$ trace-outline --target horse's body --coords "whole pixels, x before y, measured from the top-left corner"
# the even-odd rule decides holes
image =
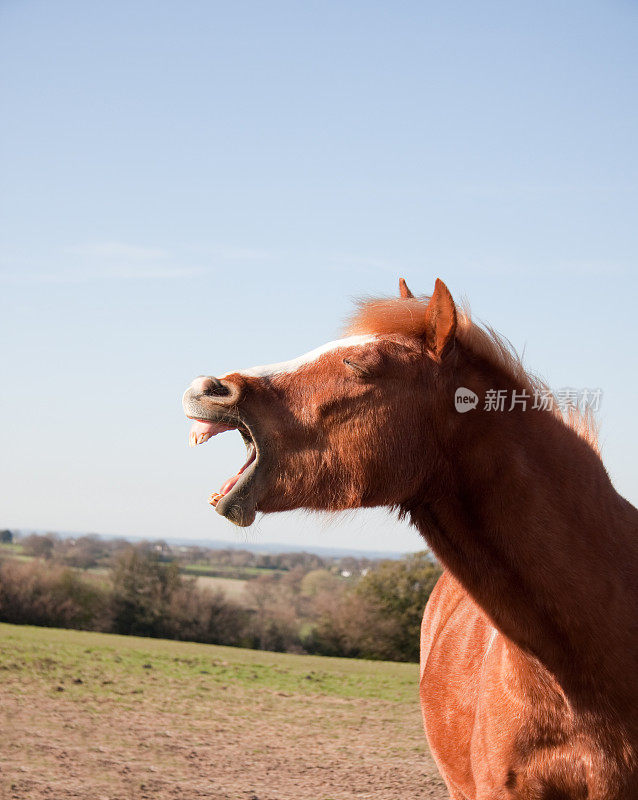
[[[622,785],[618,777],[626,768],[626,755],[611,736],[605,747],[604,733],[586,717],[580,719],[552,675],[536,660],[523,653],[494,627],[490,620],[447,571],[439,581],[428,603],[422,626],[420,695],[425,730],[433,754],[454,800],[481,798],[535,800],[585,800],[589,798],[636,798],[636,785]]]
[[[217,511],[239,525],[251,525],[256,513],[302,508],[333,510],[386,505],[411,519],[446,569],[427,606],[422,629],[421,699],[426,733],[453,800],[638,800],[638,511],[613,490],[585,420],[565,417],[541,404],[532,406],[530,394],[540,387],[496,335],[479,328],[455,306],[445,286],[439,280],[429,302],[416,300],[402,282],[400,299],[367,303],[353,322],[346,337],[292,361],[195,380],[183,398],[187,415],[195,419],[190,438],[194,445],[232,427],[241,431],[248,448],[247,464],[210,499]],[[483,399],[494,389],[512,398],[511,406],[495,410],[477,404],[460,414],[454,403],[458,393]]]

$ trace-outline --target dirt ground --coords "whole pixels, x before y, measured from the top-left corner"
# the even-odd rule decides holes
[[[397,720],[391,705],[365,700],[287,697],[260,698],[252,705],[251,720],[236,711],[252,701],[231,693],[208,706],[202,705],[200,714],[184,716],[168,702],[166,709],[104,708],[96,719],[95,711],[61,697],[40,697],[34,702],[13,694],[4,696],[3,718],[5,733],[2,754],[2,800],[85,798],[95,800],[194,798],[258,800],[349,800],[353,798],[443,798],[447,796],[429,756],[425,756],[417,738],[409,735],[421,720]],[[401,745],[387,739],[390,726]]]
[[[195,798],[221,800],[390,800],[441,800],[448,797],[424,742],[418,704],[366,698],[303,694],[235,683],[219,684],[203,673],[187,682],[148,667],[135,681],[108,681],[99,665],[93,678],[87,669],[80,675],[23,663],[20,669],[2,668],[2,746],[0,750],[1,800],[152,800]]]

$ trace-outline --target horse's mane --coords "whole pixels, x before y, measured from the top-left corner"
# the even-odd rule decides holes
[[[525,369],[522,359],[510,341],[489,326],[476,324],[472,319],[469,305],[465,303],[461,306],[457,305],[457,323],[456,336],[461,343],[480,358],[500,369],[533,396],[535,392],[551,393],[550,388],[542,379]],[[425,333],[425,311],[430,299],[428,295],[417,298],[365,298],[357,302],[357,309],[348,321],[346,331],[347,335],[366,334],[389,335],[403,335],[409,337],[422,337]],[[561,419],[598,453],[598,428],[590,410],[582,411],[572,405],[563,413],[554,400],[553,413]]]

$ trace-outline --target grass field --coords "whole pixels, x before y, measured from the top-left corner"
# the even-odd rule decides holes
[[[247,567],[236,567],[228,565],[212,564],[205,563],[203,564],[182,564],[180,570],[184,575],[218,577],[227,577],[242,580],[247,580],[264,575],[284,574],[282,570],[269,568]],[[238,572],[242,577],[237,577]]]
[[[428,752],[421,727],[417,689],[418,668],[414,665],[279,654],[205,645],[3,624],[0,628],[0,665],[3,733],[0,757],[2,800],[89,798],[93,800],[200,798],[255,800],[351,800],[355,798],[440,798],[447,797]]]

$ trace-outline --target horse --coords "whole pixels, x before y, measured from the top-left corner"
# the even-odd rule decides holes
[[[437,278],[432,297],[415,297],[401,278],[399,297],[361,302],[341,337],[293,360],[195,379],[184,395],[183,408],[192,422],[190,444],[201,444],[224,430],[238,430],[247,445],[246,463],[209,499],[217,512],[238,526],[250,526],[256,515],[301,508],[327,511],[385,506],[414,524],[445,569],[424,610],[421,638],[420,697],[427,740],[453,800],[637,800],[638,787],[638,511],[614,490],[596,447],[596,430],[585,414],[563,412],[547,401],[548,388],[527,372],[506,339],[472,321],[469,311],[457,306],[445,284]],[[560,313],[560,302],[549,291],[548,306]]]

